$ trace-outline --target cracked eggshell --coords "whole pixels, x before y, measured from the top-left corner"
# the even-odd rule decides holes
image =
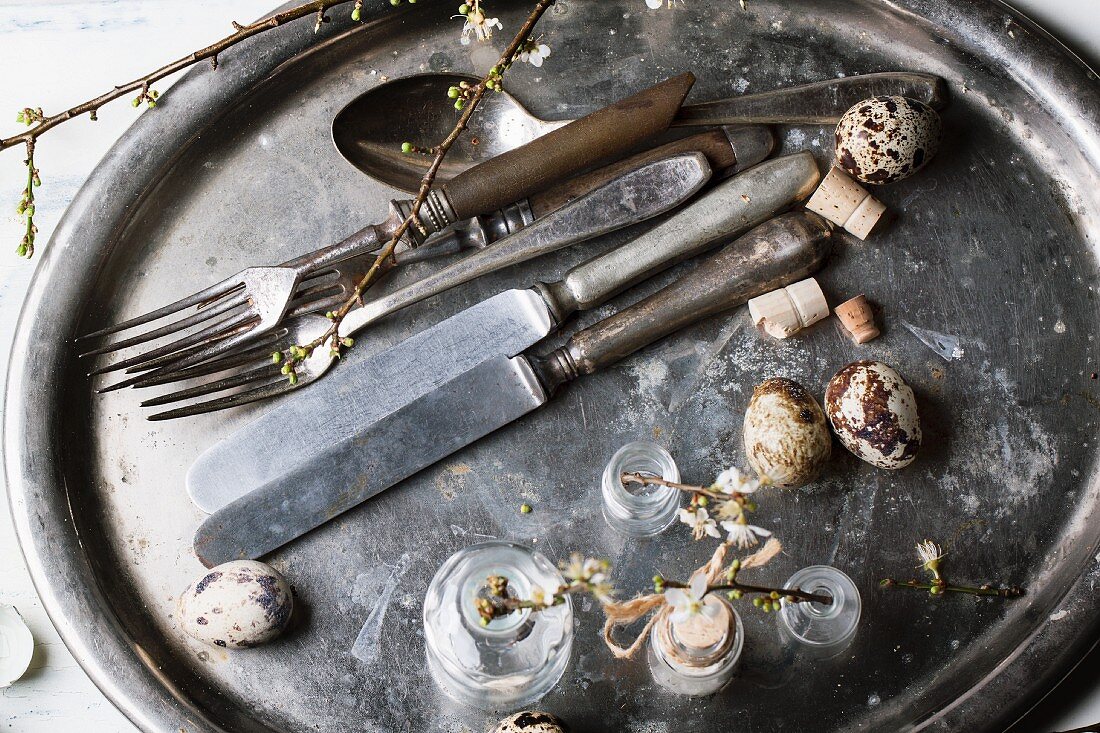
[[[178,602],[179,620],[182,628],[189,635],[205,643],[221,647],[244,648],[260,645],[277,637],[288,625],[293,609],[293,596],[290,586],[280,573],[266,564],[254,561],[233,561],[214,567],[186,588]]]
[[[798,487],[806,485],[818,477],[830,457],[832,441],[823,410],[810,393],[798,383],[784,378],[771,378],[756,387],[745,414],[743,436],[748,462],[761,477],[766,476],[778,485],[786,487]]]
[[[875,361],[858,361],[844,367],[828,383],[825,398],[825,410],[834,431],[844,446],[861,459],[879,468],[894,470],[907,466],[915,459],[922,437],[914,392],[898,372],[887,364]]]
[[[938,112],[920,101],[898,96],[871,97],[851,107],[842,117],[835,131],[836,165],[860,181],[872,184],[892,183],[912,175],[925,165],[938,150],[942,133],[942,126]]]
[[[16,608],[10,605],[0,604],[0,688],[5,688],[20,678],[28,669],[33,656],[34,642],[32,634]]]
[[[502,720],[495,729],[495,733],[567,733],[567,729],[556,717],[548,713],[533,711],[522,711]]]

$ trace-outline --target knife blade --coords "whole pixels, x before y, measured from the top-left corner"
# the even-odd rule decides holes
[[[370,424],[409,401],[435,389],[484,360],[499,355],[513,356],[534,344],[577,310],[593,308],[624,289],[678,262],[735,237],[810,194],[821,178],[812,154],[804,152],[764,162],[729,179],[636,239],[571,269],[559,282],[536,284],[533,289],[510,290],[490,298],[386,350],[332,372],[324,390],[308,390],[289,396],[272,410],[204,451],[189,469],[185,486],[195,505],[211,513],[293,469],[329,444],[338,442],[358,425]],[[300,430],[286,431],[286,425],[300,426]]]
[[[209,567],[229,560],[261,557],[474,441],[544,404],[564,383],[607,366],[693,322],[741,304],[756,295],[805,277],[823,264],[830,247],[831,226],[815,213],[800,211],[769,220],[726,247],[679,280],[638,303],[574,335],[565,346],[545,357],[494,355],[376,421],[356,428],[315,458],[215,512],[198,527],[193,546],[200,560]]]

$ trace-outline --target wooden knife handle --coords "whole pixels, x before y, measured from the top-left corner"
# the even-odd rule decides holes
[[[669,126],[694,82],[693,74],[685,73],[588,115],[517,148],[495,157],[464,172],[442,185],[441,190],[453,211],[456,219],[464,219],[489,212],[531,195],[560,181],[600,160],[618,157]]]
[[[748,126],[739,128],[717,129],[697,133],[642,152],[630,157],[573,178],[529,197],[528,201],[534,217],[538,219],[560,208],[575,199],[614,179],[626,171],[643,164],[687,152],[698,151],[705,155],[713,171],[737,172],[758,163],[770,154],[774,146],[774,137],[769,128],[761,126]]]
[[[552,392],[563,383],[613,364],[637,350],[708,316],[733,308],[756,296],[804,278],[821,267],[831,248],[831,225],[813,212],[799,211],[780,216],[762,224],[702,262],[693,270],[670,285],[636,304],[575,334],[566,345],[545,358],[534,360],[534,366],[545,388]]]

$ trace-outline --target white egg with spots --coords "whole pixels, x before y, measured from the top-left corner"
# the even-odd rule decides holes
[[[533,711],[522,711],[502,720],[495,729],[495,733],[564,733],[565,729],[559,720],[549,713]]]
[[[836,165],[860,181],[872,184],[892,183],[912,175],[928,163],[938,149],[942,133],[942,125],[938,113],[931,107],[921,101],[899,96],[883,96],[867,99],[855,105],[844,113],[835,131]]]
[[[822,408],[808,391],[798,383],[785,378],[772,378],[757,386],[745,414],[743,436],[748,462],[757,473],[783,487],[798,487],[806,485],[818,477],[830,457],[832,440]]]
[[[232,561],[211,569],[189,586],[181,595],[178,602],[178,616],[181,627],[189,635],[207,644],[231,648],[244,648],[256,646],[274,639],[287,627],[293,610],[293,596],[290,586],[280,573],[266,564],[254,561]]]
[[[835,433],[845,447],[861,459],[880,468],[894,470],[907,466],[914,460],[922,440],[922,434],[915,396],[911,388],[897,371],[888,365],[878,361],[857,361],[841,369],[830,381],[826,389],[825,410]]]

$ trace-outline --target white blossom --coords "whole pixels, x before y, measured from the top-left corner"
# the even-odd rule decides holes
[[[726,494],[740,493],[745,494],[752,494],[761,487],[761,480],[753,479],[745,475],[735,467],[731,467],[720,472],[711,488]]]
[[[541,67],[545,58],[551,54],[551,49],[546,43],[529,43],[519,55],[520,62],[526,62],[536,67]]]
[[[503,27],[498,18],[488,18],[480,9],[475,8],[466,15],[456,17],[466,17],[462,32],[461,43],[466,46],[470,43],[471,35],[476,36],[477,40],[483,42],[489,40],[492,36],[494,28],[499,29]]]
[[[738,521],[723,521],[720,526],[728,532],[727,541],[741,549],[752,547],[758,543],[758,537],[770,537],[773,532],[757,526],[748,524],[743,515]]]
[[[681,522],[689,525],[692,529],[693,535],[696,539],[701,539],[704,535],[718,538],[721,536],[716,524],[715,520],[711,518],[707,510],[700,507],[694,510],[683,508],[679,510],[679,518]]]
[[[664,591],[665,600],[674,609],[670,619],[674,623],[680,623],[700,613],[709,618],[714,618],[720,613],[720,608],[717,604],[707,605],[703,602],[707,592],[707,579],[704,573],[698,573],[693,577],[687,589],[675,588],[670,588]]]

